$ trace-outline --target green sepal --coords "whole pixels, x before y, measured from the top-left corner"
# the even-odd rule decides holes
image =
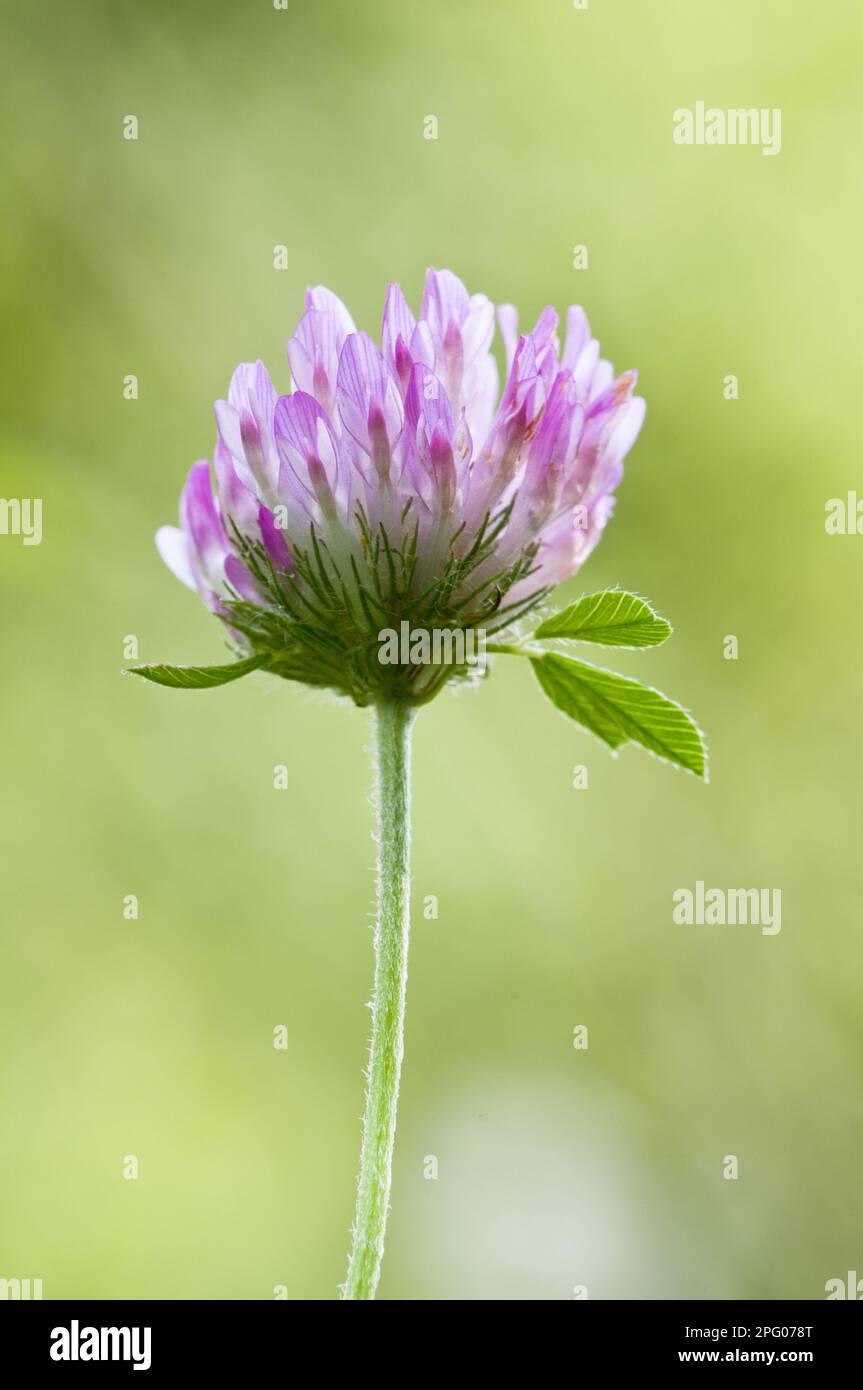
[[[177,666],[166,664],[143,665],[127,668],[127,673],[136,675],[163,686],[178,689],[204,689],[217,687],[236,680],[268,664],[270,657],[267,653],[259,653],[233,663],[213,666]]]

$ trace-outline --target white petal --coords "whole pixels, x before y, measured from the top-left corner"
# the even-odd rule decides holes
[[[161,527],[156,534],[156,545],[162,560],[175,576],[189,588],[195,590],[196,586],[191,564],[187,539],[183,531],[176,527],[167,525]]]

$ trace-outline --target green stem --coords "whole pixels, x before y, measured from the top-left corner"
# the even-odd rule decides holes
[[[531,640],[529,636],[520,642],[510,644],[491,642],[486,642],[486,651],[491,653],[520,655],[529,655],[533,654],[540,655],[544,654],[544,649],[529,645]]]
[[[377,908],[374,937],[375,964],[370,1055],[353,1241],[343,1299],[373,1300],[380,1273],[388,1211],[403,1042],[409,935],[410,743],[414,710],[404,700],[382,700],[375,709],[377,765]]]

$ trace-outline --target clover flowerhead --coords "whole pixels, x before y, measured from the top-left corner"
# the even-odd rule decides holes
[[[276,674],[341,691],[365,705],[386,689],[419,703],[465,673],[464,663],[393,666],[380,662],[380,633],[406,621],[415,629],[480,629],[488,636],[513,627],[560,582],[576,572],[596,545],[611,513],[625,458],[641,427],[645,403],[634,394],[636,372],[615,376],[579,307],[569,308],[561,349],[556,311],[546,307],[532,331],[518,334],[516,309],[506,304],[496,312],[507,360],[503,391],[492,350],[496,310],[486,295],[471,295],[451,271],[428,270],[418,319],[396,283],[387,288],[379,345],[357,328],[344,304],[327,288],[308,289],[304,313],[287,345],[293,389],[279,396],[262,361],[236,368],[225,400],[217,402],[214,469],[206,459],[193,464],[182,495],[179,527],[164,526],[156,537],[163,559],[221,620],[237,655],[257,658]]]

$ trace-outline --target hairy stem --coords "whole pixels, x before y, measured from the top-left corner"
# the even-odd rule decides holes
[[[375,974],[372,1004],[372,1028],[355,1222],[347,1277],[342,1294],[344,1299],[373,1300],[380,1274],[389,1201],[400,1073],[402,1062],[409,937],[410,743],[414,710],[404,700],[382,700],[375,708],[377,767],[376,797],[377,817],[377,909],[374,936]]]

